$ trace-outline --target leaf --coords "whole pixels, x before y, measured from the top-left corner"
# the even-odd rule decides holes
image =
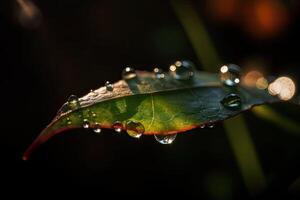
[[[90,128],[113,128],[113,123],[117,121],[122,122],[123,125],[122,130],[131,129],[125,123],[131,121],[141,123],[144,129],[144,135],[158,134],[162,135],[173,134],[186,131],[197,127],[204,124],[209,124],[224,120],[246,110],[250,109],[252,106],[279,101],[277,97],[270,96],[267,91],[243,86],[232,87],[224,86],[219,79],[218,75],[205,72],[194,72],[194,76],[188,80],[179,80],[173,77],[172,74],[164,74],[164,78],[159,78],[153,73],[142,71],[136,71],[136,77],[128,80],[121,80],[113,84],[113,90],[111,91],[104,86],[95,91],[89,93],[81,98],[77,101],[68,102],[63,105],[54,119],[41,133],[26,151],[23,157],[26,161],[33,150],[53,136],[66,130],[70,129],[81,128],[84,124]],[[223,98],[229,95],[229,103],[242,103],[236,107],[225,106]],[[239,98],[240,101],[236,102],[232,101],[232,95]]]

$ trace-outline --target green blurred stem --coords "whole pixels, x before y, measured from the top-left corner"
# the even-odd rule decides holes
[[[243,118],[240,114],[240,116],[228,120],[224,122],[225,129],[232,148],[245,183],[250,193],[254,193],[265,188],[265,178],[253,143]],[[217,71],[221,62],[212,42],[203,24],[193,6],[191,2],[187,0],[170,0],[171,4],[189,39],[199,59],[202,63],[205,70],[212,71]]]
[[[232,148],[242,175],[246,185],[248,189],[251,193],[257,193],[266,186],[265,177],[258,158],[249,132],[244,121],[244,117],[238,116],[233,118],[229,119],[224,123],[224,127],[227,133],[228,138]]]
[[[210,39],[209,35],[204,26],[196,11],[190,1],[176,0],[170,0],[171,4],[190,41],[199,60],[202,64],[206,70],[216,71],[219,70],[218,64],[219,66],[221,63],[220,59],[212,42]]]
[[[253,108],[252,111],[256,116],[260,118],[270,122],[273,123],[279,127],[288,131],[292,133],[294,133],[298,135],[300,134],[300,125],[296,122],[280,114],[273,109],[272,109],[268,106],[264,105],[262,106],[258,106]]]

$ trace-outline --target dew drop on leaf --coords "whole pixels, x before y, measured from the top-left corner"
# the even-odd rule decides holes
[[[165,74],[164,74],[162,69],[158,68],[154,68],[154,70],[153,70],[155,74],[155,77],[159,79],[161,79],[165,78]]]
[[[161,144],[169,144],[173,143],[173,142],[175,139],[177,135],[178,134],[163,135],[159,135],[155,134],[154,136],[156,140],[157,141]]]
[[[90,127],[90,124],[88,120],[86,119],[83,120],[83,126],[82,124],[83,128],[85,128],[86,129]]]
[[[68,125],[72,124],[72,122],[69,117],[67,118],[66,119]]]
[[[220,78],[224,85],[229,86],[235,86],[239,84],[240,80],[241,72],[241,68],[238,66],[234,64],[227,64],[229,65],[225,65],[220,68]]]
[[[79,108],[80,108],[80,103],[78,97],[75,95],[70,95],[70,97],[68,99],[68,106],[70,110],[75,110]]]
[[[99,123],[95,123],[93,131],[96,133],[100,133],[101,131],[101,125]]]
[[[123,71],[122,74],[122,78],[125,80],[127,80],[135,78],[137,76],[136,73],[134,69],[130,67],[126,67]]]
[[[231,110],[237,110],[241,109],[242,102],[241,101],[241,97],[239,95],[232,93],[227,95],[222,99],[221,104],[222,102],[223,106]]]
[[[145,130],[144,126],[139,122],[133,121],[132,122],[131,120],[126,123],[126,127],[128,135],[134,138],[140,138],[144,132]]]
[[[113,89],[113,84],[112,84],[108,81],[106,81],[105,86],[107,91],[111,91],[109,92],[113,91],[114,87]]]
[[[97,97],[99,95],[98,92],[91,90],[90,89],[90,93],[93,98]]]
[[[119,121],[115,121],[113,124],[113,128],[116,132],[120,133],[121,132],[123,128],[123,124]]]
[[[207,124],[207,127],[210,128],[214,128],[216,126],[214,125],[216,124],[211,123]]]
[[[187,80],[191,79],[194,75],[194,64],[192,62],[183,60],[185,61],[176,61],[175,64],[170,66],[169,71],[170,69],[170,73],[175,79],[182,80]]]

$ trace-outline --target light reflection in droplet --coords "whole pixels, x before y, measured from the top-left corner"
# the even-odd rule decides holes
[[[282,76],[278,78],[268,86],[268,92],[272,95],[278,95],[278,97],[282,100],[286,101],[291,99],[294,95],[296,90],[296,87],[294,82],[291,78]]]
[[[176,71],[176,66],[175,65],[171,65],[169,68],[171,72],[172,70],[172,72]]]
[[[228,71],[228,67],[225,65],[221,67],[220,70],[222,73],[226,73]]]

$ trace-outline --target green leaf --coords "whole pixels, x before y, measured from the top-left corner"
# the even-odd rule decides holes
[[[102,87],[95,91],[89,93],[81,98],[77,101],[73,99],[63,105],[54,119],[41,133],[27,150],[24,155],[23,159],[26,160],[34,149],[53,136],[66,130],[71,129],[80,128],[84,126],[91,128],[106,128],[113,129],[113,122],[120,121],[123,125],[122,130],[137,131],[137,127],[126,126],[126,122],[136,122],[140,124],[139,130],[145,135],[157,134],[162,135],[173,134],[186,131],[197,127],[204,124],[209,124],[224,120],[250,108],[257,105],[279,101],[279,99],[269,95],[267,91],[254,88],[248,88],[242,85],[235,87],[224,86],[219,79],[218,75],[205,72],[194,72],[194,76],[188,80],[178,80],[171,74],[164,74],[164,77],[157,78],[156,74],[143,71],[137,71],[135,77],[128,80],[121,80],[113,84],[113,90],[110,88]]]

